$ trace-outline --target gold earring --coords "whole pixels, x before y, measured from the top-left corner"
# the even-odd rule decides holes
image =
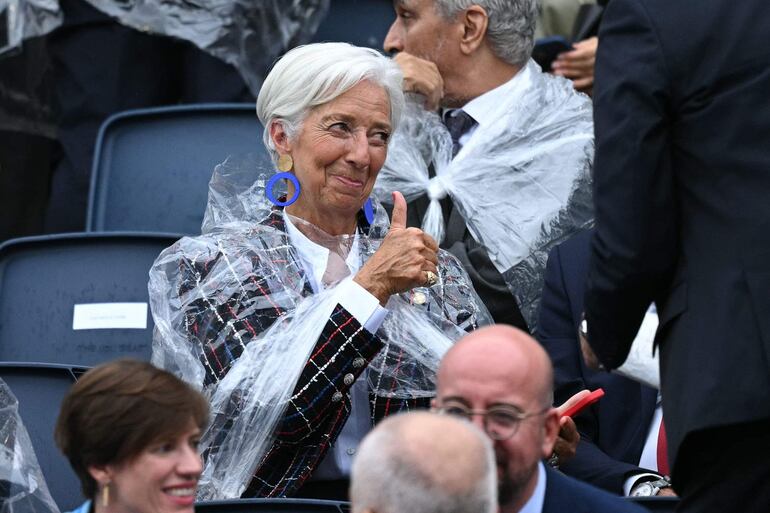
[[[284,172],[291,171],[293,167],[293,160],[291,155],[286,154],[284,155],[280,155],[278,159],[277,166],[278,170]]]
[[[104,485],[102,489],[102,506],[106,508],[108,506],[109,502],[109,482],[105,484]]]

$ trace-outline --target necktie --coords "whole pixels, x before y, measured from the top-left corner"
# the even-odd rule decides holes
[[[661,421],[658,435],[657,456],[658,472],[663,475],[667,476],[670,475],[670,471],[668,463],[667,450],[667,442],[665,428],[663,418]]]
[[[468,114],[462,110],[455,110],[457,111],[448,112],[444,117],[444,123],[449,131],[453,145],[452,154],[453,159],[456,156],[460,149],[459,139],[474,126],[478,123]]]

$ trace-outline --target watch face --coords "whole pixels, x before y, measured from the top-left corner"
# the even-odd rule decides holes
[[[631,495],[634,496],[639,497],[654,496],[655,491],[654,487],[649,483],[642,483],[634,489]]]
[[[585,337],[587,337],[587,320],[585,319],[583,319],[580,324],[580,330],[581,334]]]

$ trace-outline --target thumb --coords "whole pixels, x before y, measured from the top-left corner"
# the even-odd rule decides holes
[[[391,229],[396,228],[406,228],[406,223],[407,207],[405,199],[401,192],[396,191],[392,193],[393,195],[393,208],[390,225]]]

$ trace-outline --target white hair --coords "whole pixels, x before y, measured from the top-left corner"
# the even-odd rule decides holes
[[[277,160],[277,152],[270,136],[270,124],[279,119],[289,138],[294,138],[299,132],[302,123],[312,108],[329,102],[364,81],[381,86],[389,97],[390,107],[390,123],[395,131],[405,103],[402,87],[403,77],[399,68],[393,61],[372,49],[358,47],[345,43],[315,43],[294,48],[277,61],[262,85],[256,104],[257,115],[264,127],[263,141],[273,160]]]
[[[538,0],[434,0],[438,13],[446,19],[452,19],[460,12],[473,5],[477,5],[485,9],[489,18],[486,36],[493,50],[498,57],[511,64],[518,66],[525,64],[530,58],[534,44],[534,35],[538,11]]]
[[[448,422],[457,423],[470,434],[455,442],[447,439],[445,432],[428,431],[428,441],[423,440],[423,447],[411,447],[403,425],[421,416],[438,414],[426,412],[413,412],[389,417],[368,434],[359,447],[351,472],[350,496],[353,513],[373,512],[381,513],[494,513],[498,510],[496,463],[492,443],[484,433],[471,423],[448,416],[441,416]],[[455,455],[454,461],[446,461],[433,450],[439,444],[454,444],[449,447],[442,447]],[[469,439],[476,440],[477,444],[462,444]]]

